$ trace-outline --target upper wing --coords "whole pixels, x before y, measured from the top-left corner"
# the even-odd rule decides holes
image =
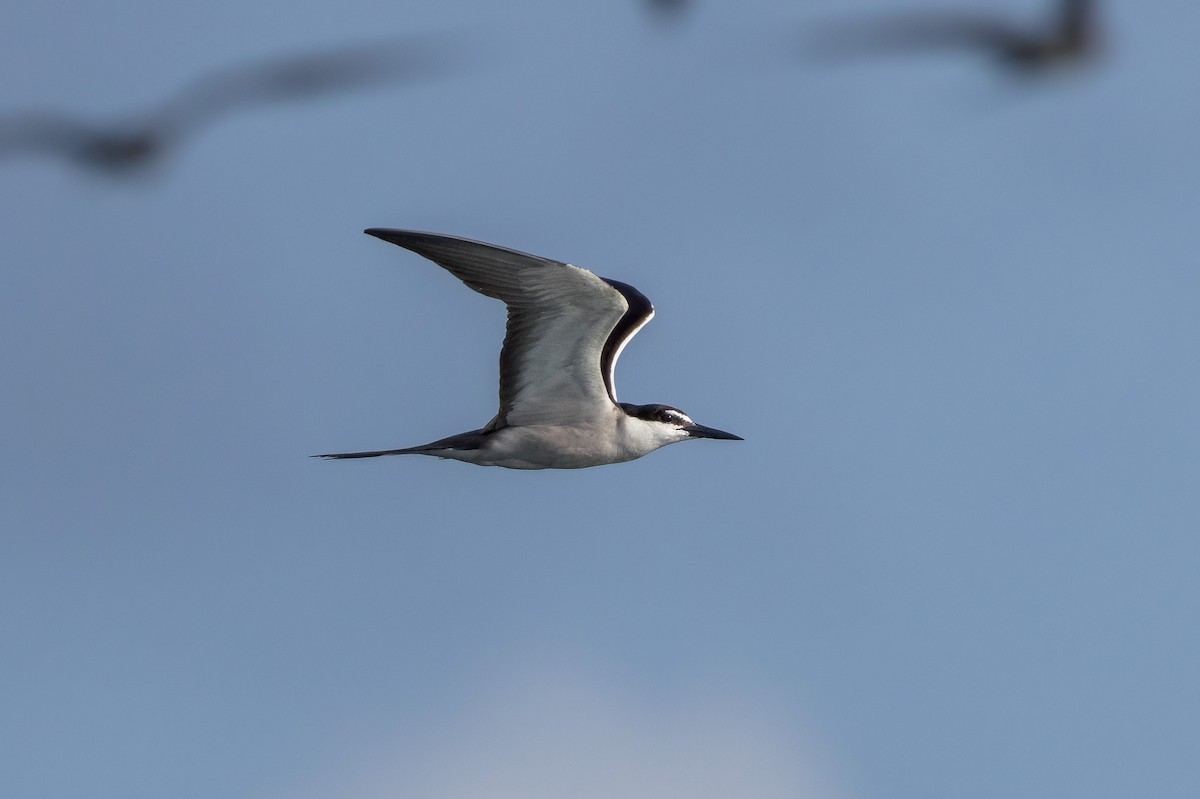
[[[430,233],[385,229],[367,229],[367,233],[410,250],[437,263],[478,292],[504,301],[508,307],[507,331],[500,359],[500,411],[492,426],[579,423],[612,411],[617,399],[612,374],[623,346],[650,318],[654,311],[648,300],[633,287],[600,278],[579,267],[472,240]]]

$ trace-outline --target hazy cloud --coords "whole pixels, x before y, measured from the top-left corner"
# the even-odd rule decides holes
[[[839,794],[832,789],[814,742],[747,703],[730,697],[696,696],[690,701],[658,702],[593,677],[561,672],[509,680],[479,707],[423,738],[409,735],[385,747],[319,793],[344,799],[393,799],[400,796],[433,799],[605,799],[632,797],[712,799],[746,796],[758,799],[832,799]]]

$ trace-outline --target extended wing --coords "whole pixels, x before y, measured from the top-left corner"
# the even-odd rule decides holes
[[[505,302],[508,308],[507,330],[500,360],[500,410],[488,429],[511,425],[552,424],[581,424],[611,412],[617,403],[612,371],[624,345],[654,314],[650,302],[633,287],[603,279],[579,267],[472,240],[430,233],[385,229],[367,229],[367,233],[410,250],[442,266],[474,290]]]

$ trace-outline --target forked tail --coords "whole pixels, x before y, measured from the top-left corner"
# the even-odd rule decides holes
[[[314,455],[309,457],[325,459],[346,459],[367,458],[392,455],[411,454],[428,454],[427,448],[423,447],[409,448],[349,453],[324,454]]]
[[[346,459],[367,458],[392,455],[413,454],[434,455],[440,457],[449,457],[442,454],[448,450],[474,450],[480,448],[490,432],[481,429],[445,438],[428,444],[406,448],[375,451],[315,455],[311,457],[326,459]]]

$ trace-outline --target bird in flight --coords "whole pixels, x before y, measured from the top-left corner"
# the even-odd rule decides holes
[[[201,76],[186,85],[156,109],[121,122],[96,123],[55,112],[41,110],[0,116],[0,158],[29,155],[63,158],[78,165],[113,174],[127,174],[157,162],[200,129],[238,111],[265,104],[306,99],[358,87],[421,76],[439,67],[439,53],[427,43],[416,39],[359,46],[234,67]]]
[[[1003,66],[1026,73],[1038,72],[1050,67],[1081,60],[1095,52],[1099,43],[1096,0],[1057,0],[1056,6],[1043,29],[1027,28],[984,14],[945,12],[931,12],[894,15],[868,21],[836,23],[826,28],[818,49],[827,55],[850,55],[864,51],[900,51],[942,49],[972,49],[988,52]]]
[[[657,14],[663,17],[673,17],[678,18],[683,16],[689,11],[692,4],[691,0],[644,0],[644,5],[650,13]]]
[[[654,316],[650,300],[629,284],[596,276],[586,269],[482,242],[425,232],[372,228],[364,232],[414,252],[443,267],[475,291],[506,302],[508,310],[506,334],[500,358],[499,412],[485,427],[415,447],[314,456],[329,459],[369,458],[386,455],[419,454],[516,469],[581,468],[637,459],[667,444],[698,438],[741,440],[738,436],[695,423],[679,409],[662,404],[636,405],[617,401],[614,376],[617,359],[628,341]]]

